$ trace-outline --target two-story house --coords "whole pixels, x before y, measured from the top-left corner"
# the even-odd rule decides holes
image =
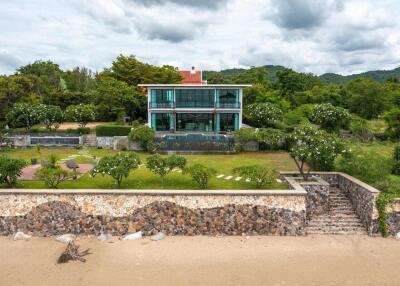
[[[148,106],[148,125],[158,132],[163,132],[192,133],[196,132],[207,133],[218,133],[231,132],[241,128],[242,122],[242,108],[243,88],[251,86],[246,84],[208,84],[202,80],[202,72],[193,70],[189,71],[181,71],[180,73],[183,79],[181,84],[144,84],[138,85],[147,88]]]

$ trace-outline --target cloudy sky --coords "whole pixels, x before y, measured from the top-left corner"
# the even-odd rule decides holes
[[[193,65],[200,68],[217,70],[227,68],[256,66],[270,64],[287,66],[297,70],[316,73],[335,72],[343,74],[378,69],[390,69],[400,66],[400,0],[116,0],[0,0],[0,73],[13,73],[16,67],[40,59],[49,59],[60,64],[62,68],[69,69],[75,66],[87,66],[94,70],[106,68],[118,54],[134,55],[143,61],[158,65],[168,64],[187,69]]]

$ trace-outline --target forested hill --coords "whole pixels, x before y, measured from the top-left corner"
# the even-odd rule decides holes
[[[346,83],[352,80],[357,78],[364,77],[370,78],[380,82],[385,82],[386,80],[395,78],[400,79],[400,67],[392,70],[382,70],[370,71],[362,73],[349,75],[345,76],[333,73],[327,73],[318,77],[326,82],[331,83],[341,84]],[[203,79],[208,79],[211,77],[223,77],[225,78],[234,77],[247,70],[246,69],[238,68],[228,69],[219,71],[221,72],[209,71],[203,71]],[[282,66],[270,65],[261,66],[268,72],[267,77],[268,80],[273,81],[277,80],[276,72],[285,68]]]

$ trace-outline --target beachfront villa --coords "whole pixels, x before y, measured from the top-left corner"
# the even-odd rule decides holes
[[[148,105],[148,126],[152,128],[159,133],[229,133],[241,128],[242,124],[242,108],[243,88],[252,85],[242,84],[207,84],[207,82],[202,80],[202,72],[193,69],[189,71],[179,71],[183,79],[180,84],[144,84],[138,85],[147,89]]]

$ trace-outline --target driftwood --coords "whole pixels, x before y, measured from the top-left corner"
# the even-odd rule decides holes
[[[75,243],[73,242],[69,242],[65,250],[60,256],[57,261],[57,263],[61,264],[62,263],[66,263],[71,260],[73,261],[77,260],[82,262],[86,262],[86,258],[82,258],[90,253],[90,249],[87,249],[81,252],[79,252],[79,245],[75,245]]]

